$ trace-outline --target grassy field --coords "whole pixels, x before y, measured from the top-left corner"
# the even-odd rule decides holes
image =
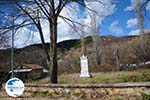
[[[92,77],[88,78],[80,78],[79,75],[80,75],[79,73],[69,74],[62,74],[58,76],[58,80],[60,84],[92,84],[109,83],[114,83],[131,82],[150,82],[150,69],[141,69],[139,70],[130,71],[112,72],[105,72],[107,73],[101,72],[95,73],[91,73]],[[65,93],[65,94],[57,92],[51,93],[50,93],[47,91],[37,90],[39,91],[32,91],[31,96],[27,97],[27,99],[34,100],[57,100],[87,100],[88,97],[88,100],[99,100],[99,97],[97,94],[92,94],[92,95],[90,98],[89,95],[84,93],[84,91],[82,94],[78,93],[71,94]],[[129,95],[124,95],[116,94],[114,95],[104,95],[100,96],[101,98],[105,98],[101,100],[150,100],[150,95],[148,94],[144,94],[140,96],[134,95],[133,96]],[[36,84],[48,84],[49,82],[49,77],[37,80],[27,82],[27,83]],[[0,94],[0,100],[15,100],[13,99],[9,99],[5,96],[1,96]],[[22,100],[22,98],[18,99],[14,99],[17,100]]]
[[[130,71],[112,72],[108,72],[104,73],[104,72],[95,73],[91,73],[91,76],[93,77],[87,78],[81,78],[79,77],[80,73],[68,74],[62,74],[58,76],[58,80],[60,84],[83,84],[87,83],[91,84],[106,83],[113,83],[130,82],[146,82],[150,81],[150,69],[142,69],[138,70]],[[45,78],[41,79],[28,82],[30,83],[45,84],[49,83],[49,78]]]

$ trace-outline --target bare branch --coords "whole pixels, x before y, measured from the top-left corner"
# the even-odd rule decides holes
[[[47,18],[49,18],[49,14],[50,14],[45,6],[41,0],[39,0],[39,2],[36,0],[35,1],[35,2],[38,6],[40,9],[44,14]]]
[[[78,33],[79,36],[82,37],[74,22],[75,21],[69,20],[71,19],[68,20],[67,18],[63,17],[61,18],[73,29],[74,29],[75,32]],[[79,22],[78,25],[81,25]],[[71,22],[71,23],[70,24],[70,22]]]
[[[66,1],[60,0],[59,0],[59,4],[56,9],[57,12],[56,13],[57,17],[58,16],[66,4],[67,2],[67,0]]]

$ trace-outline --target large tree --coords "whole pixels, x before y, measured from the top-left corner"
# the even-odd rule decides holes
[[[31,25],[33,24],[37,29],[40,35],[41,40],[42,44],[43,47],[47,56],[47,61],[46,61],[49,68],[50,76],[50,81],[53,83],[58,83],[57,74],[57,39],[58,29],[57,31],[58,25],[58,18],[62,18],[65,22],[77,31],[75,27],[75,25],[80,25],[80,23],[69,18],[70,17],[63,16],[60,14],[64,8],[69,9],[70,12],[78,12],[77,9],[71,6],[70,7],[71,3],[75,3],[79,5],[79,9],[82,5],[82,7],[87,9],[89,13],[89,11],[95,11],[84,4],[86,3],[84,2],[90,2],[87,4],[91,4],[89,3],[94,1],[92,0],[91,1],[89,0],[10,0],[12,4],[16,4],[19,10],[20,10],[20,14],[22,15],[22,19],[26,19],[27,22],[25,22],[22,24],[20,23],[21,26]],[[42,24],[42,21],[45,20],[50,24],[47,27],[49,30],[50,37],[49,38],[50,42],[50,46],[48,47],[46,46]],[[94,0],[96,2],[101,4],[102,2],[103,4],[103,0]],[[105,1],[104,4],[109,0],[104,0]],[[15,26],[16,27],[20,25]],[[80,14],[82,13],[77,13]],[[50,50],[50,54],[49,52]]]
[[[93,12],[93,15],[90,17],[92,17],[91,21],[92,29],[91,33],[92,33],[93,47],[94,51],[93,49],[95,58],[95,63],[96,67],[98,64],[99,66],[101,62],[100,58],[100,54],[102,49],[102,46],[100,44],[100,38],[99,35],[100,37],[99,32],[100,25],[98,21],[97,23],[97,19],[99,19],[99,16],[95,15],[97,14]]]
[[[144,13],[147,14],[144,12],[147,12],[148,2],[149,4],[150,0],[142,0],[144,1],[140,0],[137,0],[136,2],[135,9],[137,17],[137,20],[139,28],[140,32],[139,30],[140,35],[139,40],[139,46],[137,46],[137,49],[140,49],[136,51],[142,51],[138,53],[142,56],[138,58],[140,59],[139,60],[143,61],[147,61],[148,59],[147,55],[149,55],[149,51],[147,47],[149,45],[147,43],[149,39],[149,35],[147,34],[150,34],[145,31],[145,25],[144,27],[145,21],[144,23],[146,15],[144,15]],[[143,58],[144,55],[144,60]]]
[[[36,27],[39,32],[43,48],[44,48],[47,57],[47,61],[46,61],[49,68],[50,74],[50,79],[52,83],[56,83],[58,82],[57,75],[57,42],[57,23],[59,15],[65,5],[71,1],[67,0],[60,0],[56,2],[56,0],[18,0],[11,0],[13,1],[12,3],[16,4],[21,10],[24,14],[25,15],[31,20]],[[45,42],[44,35],[42,27],[42,23],[41,23],[43,19],[45,19],[47,20],[49,24],[48,29],[49,27],[50,39],[50,48],[47,47]],[[50,50],[50,55],[49,53]]]
[[[148,32],[145,31],[147,31],[145,26],[146,26],[147,23],[145,23],[147,15],[148,12],[149,14],[149,4],[150,0],[131,0],[132,5],[132,9],[128,10],[130,11],[134,11],[136,15],[137,19],[136,17],[137,21],[137,24],[139,28],[139,32],[138,43],[135,51],[138,51],[135,53],[139,61],[139,63],[147,60],[147,55],[150,55],[147,53],[149,53],[147,49],[147,40],[149,39]],[[144,56],[144,60],[143,58]]]
[[[58,17],[62,17],[63,19],[70,20],[62,16],[60,16],[60,13],[62,10],[68,3],[73,2],[77,2],[83,6],[84,5],[82,0],[23,0],[17,1],[19,0],[13,0],[14,3],[22,10],[24,14],[28,16],[34,24],[38,30],[40,35],[41,41],[47,57],[47,61],[46,61],[49,68],[50,76],[50,81],[53,83],[58,83],[57,74],[57,67],[58,69],[57,60],[57,35]],[[50,39],[50,46],[49,48],[47,47],[45,42],[44,35],[42,27],[42,23],[40,22],[45,19],[47,20],[49,24],[48,29],[49,27]],[[50,50],[50,54],[49,52]]]
[[[91,33],[93,42],[93,46],[94,60],[95,60],[94,62],[95,66],[97,66],[101,64],[102,64],[102,59],[101,55],[102,53],[102,49],[103,47],[101,41],[100,43],[100,39],[101,33],[100,33],[102,25],[101,27],[101,25],[104,18],[107,17],[113,13],[114,12],[110,10],[112,9],[116,6],[109,2],[105,2],[108,0],[103,0],[103,1],[101,0],[101,3],[99,4],[96,3],[96,1],[94,1],[91,3],[89,3],[89,8],[93,10],[94,11],[90,11],[90,15],[89,13],[91,19],[91,23],[90,21],[91,27]],[[103,8],[103,10],[99,10],[102,8]],[[92,6],[93,5],[95,6]]]

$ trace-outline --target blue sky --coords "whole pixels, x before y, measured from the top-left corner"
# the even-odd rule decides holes
[[[129,30],[125,30],[127,21],[129,19],[135,17],[135,14],[132,12],[127,12],[123,10],[128,6],[130,6],[130,0],[119,0],[118,4],[116,5],[116,9],[114,13],[111,15],[105,18],[104,22],[103,20],[102,29],[102,35],[114,35],[116,36],[127,35],[127,33],[131,30],[127,29]],[[112,32],[109,30],[109,26],[115,21],[119,21],[118,22],[117,26],[121,28],[123,31],[124,32],[119,34],[119,33]],[[104,25],[104,30],[103,28]]]
[[[111,15],[105,18],[105,20],[103,20],[101,31],[101,35],[108,35],[119,36],[134,35],[134,33],[132,34],[130,33],[138,30],[138,25],[136,24],[130,27],[128,27],[128,23],[126,23],[130,20],[131,20],[132,24],[133,23],[135,22],[132,22],[133,20],[130,19],[135,19],[136,19],[136,13],[133,11],[126,11],[125,9],[130,6],[132,6],[132,5],[131,1],[133,0],[119,0],[118,4],[116,6],[115,12]],[[150,28],[150,23],[149,25],[148,20],[149,19],[145,18],[145,25],[146,29]],[[118,31],[121,31],[119,32],[111,31],[110,28],[109,30],[111,24],[113,24],[114,22],[114,28],[116,28],[116,30],[117,31],[118,28]],[[135,34],[136,36],[136,31]]]
[[[104,5],[99,3],[95,3],[94,0],[91,3],[87,2],[85,3],[87,7],[92,9],[96,11],[99,15],[104,14],[105,16],[96,21],[99,22],[100,26],[100,30],[99,35],[110,35],[119,37],[121,36],[134,35],[138,35],[139,33],[139,29],[137,23],[136,13],[133,10],[134,6],[134,2],[138,0],[116,0],[119,3],[111,5],[110,0],[99,0],[108,5],[104,6]],[[67,7],[63,9],[63,10],[60,14],[65,17],[70,18],[78,22],[79,22],[82,20],[84,20],[84,24],[87,25],[85,28],[86,33],[85,31],[86,36],[87,36],[91,35],[91,31],[89,27],[91,24],[91,20],[90,16],[87,16],[87,13],[84,8],[80,6],[75,3],[67,5],[70,6],[73,8],[71,12],[67,8]],[[30,28],[29,27],[25,27],[20,29],[16,32],[15,39],[15,46],[17,47],[21,47],[32,44],[36,43],[40,43],[40,39],[38,31],[35,31],[35,29],[30,30]],[[77,33],[72,32],[72,30],[63,20],[59,18],[58,21],[58,42],[65,40],[74,39],[79,39],[80,37],[81,36]],[[49,32],[49,28],[46,26],[49,26],[47,21],[43,20],[42,21],[42,26],[46,42],[49,42],[49,36],[50,38]],[[150,27],[150,19],[144,17],[145,21],[144,20],[145,30],[148,31],[149,31]],[[147,7],[147,16],[150,12],[150,2]],[[23,19],[19,19],[14,23],[19,23],[23,22]],[[9,11],[10,9],[10,7],[8,5],[7,7],[5,7],[6,13],[8,9]],[[140,0],[142,1],[144,0]],[[29,37],[30,35],[30,39]]]

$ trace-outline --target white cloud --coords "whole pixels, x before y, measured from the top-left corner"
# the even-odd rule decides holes
[[[15,47],[22,47],[32,44],[37,43],[41,43],[41,41],[39,33],[36,31],[30,30],[30,28],[25,27],[23,28],[22,28],[18,30],[16,35],[15,38]],[[70,31],[72,27],[69,26],[65,21],[60,18],[58,18],[58,42],[65,40],[74,39],[79,38],[79,35],[77,34],[70,33]],[[50,42],[49,25],[48,21],[46,20],[41,20],[42,30],[43,30],[45,42]],[[61,13],[62,16],[66,16],[67,18],[74,19],[74,21],[79,22],[79,20],[77,16],[78,13],[76,12],[77,13],[73,12],[69,12],[71,11],[67,8],[64,8],[62,12]],[[71,6],[77,9],[74,10],[79,10],[78,5],[75,3],[74,2]],[[20,23],[24,21],[21,19],[17,19],[15,23]],[[89,24],[90,19],[88,18],[86,18],[85,21],[86,24]],[[69,20],[68,22],[70,23]]]
[[[130,0],[131,4],[131,5],[126,7],[124,10],[125,11],[133,11],[135,9],[137,0]]]
[[[127,21],[127,26],[128,28],[138,25],[138,23],[137,18],[132,18]]]
[[[59,25],[58,23],[58,42],[65,40],[74,39],[80,38],[79,34],[78,32],[80,31],[78,27],[76,26],[80,26],[79,25],[75,23],[73,25],[71,21],[66,20],[65,21],[61,18],[59,18],[58,21]],[[80,13],[80,9],[78,4],[77,3],[73,3],[64,8],[60,14],[60,15],[72,20],[73,21],[79,23],[80,23],[81,20],[84,20],[84,23],[87,25],[91,24],[90,23],[90,18],[88,16],[84,18],[78,15],[82,15]],[[83,17],[84,16],[87,15],[86,12],[82,12]],[[86,31],[85,35],[86,33],[86,36],[89,35]],[[76,29],[74,32],[74,28]],[[85,29],[87,27],[86,25]],[[67,23],[65,22],[67,21]]]
[[[146,10],[150,10],[150,2],[148,2],[146,9]]]
[[[126,11],[131,11],[135,8],[132,6],[128,6],[123,10]]]
[[[136,7],[137,2],[139,2],[143,3],[145,1],[143,0],[130,0],[131,4],[131,5],[126,7],[124,10],[125,11],[133,11]],[[146,10],[150,10],[150,1],[147,5]]]
[[[85,1],[85,3],[88,9],[87,8],[83,13],[82,11],[82,16],[87,16],[83,18],[83,17],[81,18],[79,17],[80,13],[81,15],[79,5],[75,4],[77,3],[72,3],[72,4],[68,6],[71,6],[72,10],[68,9],[68,7],[65,7],[61,13],[61,15],[66,17],[72,19],[77,22],[80,23],[81,20],[84,20],[84,24],[87,25],[83,28],[85,28],[85,36],[89,36],[91,34],[90,31],[91,14],[93,11],[100,15],[102,14],[104,15],[99,18],[96,17],[97,23],[99,23],[100,24],[103,19],[107,16],[113,13],[114,13],[115,9],[115,5],[112,5],[109,0],[102,0],[100,1],[104,3],[102,5],[101,3],[96,1],[88,2]],[[70,31],[73,30],[72,27],[71,27],[61,19],[59,19],[58,23],[60,23],[58,27],[59,34],[58,37],[59,41],[61,41],[67,39],[71,39],[80,38],[79,33]],[[80,28],[80,26],[76,25],[79,27],[76,27],[79,32]],[[92,11],[90,10],[89,9],[92,9]],[[69,24],[71,24],[70,21]],[[74,29],[74,26],[73,27]]]
[[[140,30],[138,29],[134,30],[133,30],[128,33],[128,35],[140,35]],[[146,29],[145,28],[144,33],[150,33],[150,29]]]
[[[27,45],[32,44],[33,40],[31,40],[31,38],[33,35],[34,34],[31,35],[31,32],[29,35],[28,29],[24,28],[21,28],[23,29],[19,29],[16,33],[15,36],[14,40],[15,39],[14,43],[15,47],[23,47]],[[27,34],[27,32],[28,32],[28,33]],[[25,35],[25,33],[26,33],[26,34]]]
[[[39,34],[40,33],[32,31],[25,27],[20,29],[16,32],[15,37],[15,42],[14,40],[15,47],[22,47],[32,44],[36,43],[40,43],[40,39]]]
[[[131,4],[131,5],[126,7],[124,10],[125,11],[133,11],[136,7],[137,2],[142,2],[142,0],[130,0]]]
[[[123,33],[123,29],[122,28],[118,26],[118,21],[117,20],[113,22],[112,23],[109,27],[109,30],[112,32],[119,34]]]
[[[93,1],[85,2],[87,7],[90,8],[88,9],[90,13],[92,11],[90,9],[94,10],[96,13],[105,17],[115,12],[115,9],[116,5],[111,3],[110,0],[100,0],[100,2],[96,1]]]
[[[18,29],[15,35],[15,47],[22,47],[33,44],[37,43],[41,43],[40,35],[39,32],[32,29],[31,29],[30,25],[29,27],[25,27]],[[45,42],[49,42],[49,36],[50,38],[49,31],[49,26],[47,25],[49,25],[47,21],[45,20],[43,20],[41,21],[42,25],[43,32],[44,34]],[[18,24],[16,23],[21,23],[22,21],[23,20],[19,19],[14,23]]]
[[[135,30],[133,30],[128,33],[128,35],[139,35],[139,29]]]
[[[73,3],[68,5],[64,8],[60,14],[61,15],[74,20],[74,21],[79,22],[82,20],[84,20],[84,24],[86,25],[85,29],[86,33],[85,32],[86,36],[90,35],[90,27],[89,29],[91,19],[89,13],[90,13],[89,9],[88,12],[86,9],[83,13],[82,11],[82,15],[87,16],[81,18],[81,14],[79,5],[77,3]],[[20,47],[31,44],[36,43],[40,43],[40,38],[39,33],[35,31],[31,31],[30,29],[25,27],[25,28],[18,30],[17,33],[18,35],[16,37],[15,46]],[[98,22],[101,23],[101,19],[102,20],[107,16],[113,13],[114,13],[115,9],[115,5],[110,3],[110,0],[100,0],[106,5],[104,5],[99,2],[86,2],[87,7],[90,9],[92,9],[99,14],[103,14],[102,18],[101,16]],[[70,27],[63,19],[59,18],[58,19],[58,42],[60,41],[72,39],[80,38],[79,34],[76,33],[78,32],[73,32],[72,29],[75,26]],[[47,43],[48,42],[50,41],[49,26],[48,22],[46,20],[42,20],[41,22],[42,24],[42,28],[44,33],[44,37]],[[18,23],[22,22],[21,18],[20,20],[16,21],[16,23]],[[68,21],[69,24],[72,24],[70,23],[72,22]],[[71,10],[67,8],[71,8],[73,10]],[[29,35],[30,34],[32,35]]]

